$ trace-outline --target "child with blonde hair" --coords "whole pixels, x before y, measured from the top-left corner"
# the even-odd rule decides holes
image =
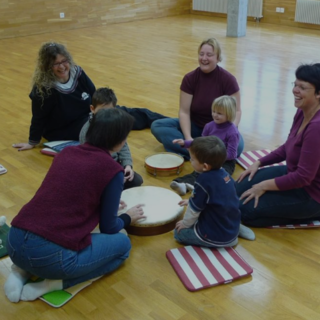
[[[221,139],[225,145],[227,154],[226,159],[222,166],[231,176],[234,172],[237,155],[237,150],[240,137],[239,131],[233,122],[236,116],[236,101],[234,97],[225,95],[215,99],[212,105],[212,113],[213,121],[212,121],[205,125],[202,134],[203,137],[210,136],[215,136]],[[194,184],[199,173],[194,171],[193,173],[174,179],[170,185],[170,187],[180,195],[184,195],[189,191],[193,190]],[[193,140],[176,139],[172,141],[184,148],[189,148]]]

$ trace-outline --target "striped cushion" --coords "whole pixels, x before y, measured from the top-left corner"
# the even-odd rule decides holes
[[[320,221],[316,220],[309,223],[303,224],[299,224],[281,225],[277,225],[268,227],[268,228],[277,229],[287,229],[310,228],[319,228],[320,226]]]
[[[234,280],[251,274],[253,270],[240,256],[233,248],[208,248],[192,246],[183,247],[172,249],[166,252],[166,256],[180,279],[185,286],[190,291],[194,291],[222,284],[228,283]]]
[[[256,161],[263,157],[267,155],[272,151],[268,149],[263,149],[261,150],[243,152],[238,159],[237,157],[237,163],[245,169],[246,169],[252,164]],[[283,162],[276,164],[270,165],[272,166],[281,165],[285,165],[286,163],[284,160]],[[267,167],[269,166],[264,166]]]

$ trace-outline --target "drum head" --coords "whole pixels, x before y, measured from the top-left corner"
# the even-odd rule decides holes
[[[176,154],[172,153],[160,153],[147,157],[145,160],[146,165],[150,166],[151,168],[162,169],[171,169],[179,167],[184,161],[184,159],[180,156]]]
[[[144,204],[143,210],[146,218],[138,221],[130,226],[128,232],[132,234],[145,235],[158,234],[170,231],[174,229],[176,221],[180,219],[184,210],[178,203],[183,199],[174,192],[168,189],[158,187],[147,186],[137,187],[128,189],[123,191],[121,198],[128,206],[118,214],[125,212],[136,204]]]
[[[183,166],[184,162],[184,161],[183,157],[173,153],[165,152],[166,153],[161,153],[150,156],[146,158],[145,159],[145,165],[147,172],[152,174],[155,176],[160,175],[164,176],[174,174],[179,174]]]

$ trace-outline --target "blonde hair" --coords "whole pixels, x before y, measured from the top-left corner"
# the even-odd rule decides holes
[[[203,45],[209,45],[213,48],[214,54],[215,52],[217,56],[217,60],[220,62],[222,61],[221,52],[221,48],[219,42],[214,38],[209,38],[207,39],[202,41],[202,42],[198,48],[198,54],[199,54],[201,49]]]
[[[220,97],[219,97],[214,100],[212,106],[212,111],[215,112],[220,112],[226,115],[227,121],[232,122],[235,120],[236,114],[236,100],[234,97],[225,95]]]
[[[50,95],[51,89],[54,85],[57,80],[54,74],[52,67],[56,59],[59,54],[65,57],[68,61],[71,69],[75,66],[75,64],[71,55],[67,50],[64,45],[58,43],[52,42],[43,43],[39,50],[38,55],[37,63],[35,69],[32,79],[32,87],[36,86],[37,93],[43,101],[46,95]]]

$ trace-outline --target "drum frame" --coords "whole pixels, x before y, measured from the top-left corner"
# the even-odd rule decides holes
[[[182,159],[182,163],[178,166],[175,167],[165,168],[154,167],[146,163],[146,159],[150,157],[152,157],[150,156],[145,158],[145,161],[144,166],[146,169],[147,173],[148,173],[154,176],[154,177],[161,176],[179,175],[184,165],[184,159],[180,155],[173,153],[167,152],[163,152],[165,153],[159,153],[152,155],[153,156],[163,154],[163,155],[170,154]]]
[[[184,214],[184,209],[179,216],[178,216],[173,220],[165,224],[156,226],[156,225],[152,226],[146,225],[148,226],[142,226],[144,225],[139,226],[131,225],[130,226],[126,228],[127,232],[132,235],[145,236],[159,235],[165,233],[169,232],[175,229],[175,226],[178,221],[182,219]]]

